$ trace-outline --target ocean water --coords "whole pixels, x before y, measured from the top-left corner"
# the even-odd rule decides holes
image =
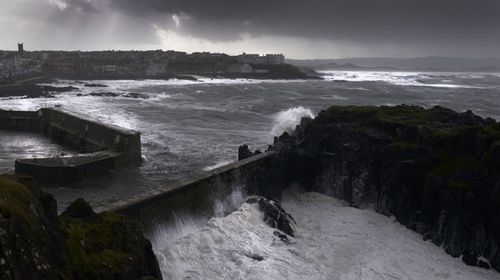
[[[248,144],[253,149],[265,149],[275,136],[293,129],[302,116],[312,116],[331,105],[382,105],[413,104],[427,107],[439,105],[462,111],[469,109],[480,115],[500,119],[500,74],[461,73],[372,72],[323,71],[324,81],[283,80],[267,81],[239,79],[235,80],[200,78],[200,81],[163,80],[117,81],[58,81],[53,86],[75,86],[78,90],[57,95],[53,98],[36,98],[0,99],[0,109],[33,110],[42,107],[58,105],[65,109],[81,113],[106,122],[137,130],[142,133],[143,162],[138,166],[76,185],[61,187],[47,187],[57,198],[62,209],[79,196],[90,201],[94,207],[103,208],[110,203],[155,190],[167,188],[169,183],[182,177],[203,172],[237,159],[237,147],[242,144]],[[18,157],[17,153],[1,152],[0,167],[3,172],[13,170],[12,158]],[[108,85],[102,88],[85,87],[84,83],[96,83]],[[20,148],[23,156],[30,156],[30,149]],[[47,152],[58,153],[48,146]],[[138,98],[132,98],[131,92]],[[41,149],[47,145],[41,144]]]
[[[141,194],[167,188],[169,183],[182,177],[203,172],[236,160],[238,145],[247,144],[253,149],[265,149],[274,137],[285,131],[292,131],[302,116],[312,116],[331,105],[383,105],[412,104],[427,107],[439,105],[462,111],[469,109],[480,115],[500,119],[500,74],[459,73],[376,72],[330,71],[321,73],[326,79],[322,81],[286,80],[265,81],[241,79],[236,80],[203,78],[198,81],[169,80],[111,81],[58,81],[52,86],[73,86],[78,90],[57,95],[53,98],[0,98],[0,108],[29,110],[56,105],[100,120],[140,131],[142,135],[143,162],[137,166],[79,184],[62,187],[46,187],[58,200],[61,211],[75,198],[83,197],[99,210],[113,202]],[[38,139],[26,137],[22,140],[9,141],[11,148],[0,150],[0,172],[13,171],[12,159],[21,155],[25,157],[35,156],[35,149],[23,148],[25,141],[39,143],[39,153],[56,155],[60,152],[49,142]],[[98,83],[108,86],[100,88],[85,87],[84,83]]]
[[[140,131],[142,135],[143,161],[138,165],[78,184],[67,186],[43,186],[58,199],[60,212],[77,197],[84,197],[98,210],[114,202],[149,192],[168,189],[169,183],[185,176],[202,173],[236,160],[238,145],[247,144],[253,149],[265,149],[275,137],[286,131],[291,132],[303,116],[313,117],[321,110],[333,105],[385,105],[410,104],[428,107],[439,105],[460,111],[471,110],[480,115],[500,120],[500,74],[482,73],[447,73],[323,71],[324,81],[275,81],[215,79],[201,78],[198,82],[177,80],[105,81],[57,81],[53,86],[74,86],[78,90],[57,95],[53,98],[0,98],[0,108],[30,110],[56,105],[100,120]],[[179,215],[173,224],[161,225],[149,235],[157,252],[165,279],[472,279],[499,279],[499,274],[468,266],[444,253],[442,249],[422,240],[420,236],[403,228],[392,220],[369,210],[358,210],[347,207],[335,199],[317,194],[289,193],[282,204],[297,220],[296,236],[290,245],[283,244],[272,235],[272,230],[261,222],[261,214],[253,206],[244,204],[245,193],[235,192],[230,202],[220,204],[220,213],[208,221],[199,217]],[[13,159],[20,156],[33,157],[68,153],[53,143],[34,135],[0,132],[0,172],[13,172]],[[102,89],[85,87],[85,83],[106,84]],[[223,216],[225,206],[237,210],[227,216]],[[263,257],[261,262],[250,257],[256,255]]]
[[[499,279],[499,272],[466,266],[459,258],[453,258],[446,254],[442,248],[436,246],[429,241],[423,241],[421,236],[405,228],[389,217],[383,216],[371,210],[355,209],[336,199],[316,193],[303,193],[299,191],[288,191],[283,198],[282,205],[294,218],[297,224],[294,230],[297,236],[289,238],[291,244],[286,244],[273,234],[273,230],[262,221],[263,215],[254,204],[244,204],[230,215],[212,218],[202,227],[196,229],[193,222],[190,227],[180,227],[180,231],[158,232],[153,236],[152,240],[165,279],[253,279],[336,280],[383,280],[390,279],[413,280],[436,279],[470,280]]]

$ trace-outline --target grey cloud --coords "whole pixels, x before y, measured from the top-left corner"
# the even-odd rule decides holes
[[[217,0],[210,1],[204,0],[110,0],[113,7],[137,16],[146,16],[159,13],[184,13],[192,17],[183,28],[189,33],[215,40],[219,39],[221,33],[226,37],[236,36],[243,31],[256,35],[281,35],[331,39],[344,39],[367,43],[374,42],[398,42],[411,40],[417,42],[423,40],[430,42],[438,42],[446,40],[468,43],[479,40],[498,44],[500,40],[500,1],[496,0],[338,0],[311,0],[307,1],[287,0],[259,0],[251,1]],[[216,32],[221,28],[224,32]]]
[[[346,42],[361,49],[374,49],[373,53],[389,53],[383,49],[390,49],[399,54],[404,53],[474,56],[498,56],[500,52],[500,0],[310,0],[306,1],[292,0],[135,0],[60,0],[68,4],[65,10],[49,4],[49,0],[24,0],[23,4],[14,0],[2,0],[16,7],[19,17],[42,22],[47,26],[52,25],[59,30],[59,40],[69,48],[84,45],[90,48],[104,48],[111,43],[115,45],[161,45],[153,25],[165,30],[173,30],[179,34],[207,40],[213,42],[231,42],[243,40],[242,34],[258,37],[290,37],[312,42]],[[175,13],[180,16],[181,24],[177,27],[172,17]],[[36,28],[30,28],[27,34],[42,33]],[[47,47],[51,45],[40,37],[37,41]],[[12,27],[4,26],[4,35]]]

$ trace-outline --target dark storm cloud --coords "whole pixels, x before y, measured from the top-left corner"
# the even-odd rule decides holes
[[[376,43],[385,42],[393,43],[413,41],[418,42],[458,42],[464,44],[477,44],[481,43],[494,44],[498,49],[500,42],[500,0],[329,0],[311,0],[307,1],[289,0],[258,0],[252,1],[218,0],[209,1],[205,0],[110,0],[112,7],[137,16],[144,17],[160,14],[184,14],[190,18],[181,26],[182,30],[191,34],[213,40],[223,40],[236,39],[240,33],[247,32],[253,35],[279,35],[331,39],[342,39],[365,43]]]
[[[306,1],[290,0],[84,0],[0,0],[0,37],[5,39],[0,41],[0,48],[12,48],[12,41],[24,40],[34,48],[96,49],[115,48],[177,48],[190,51],[209,49],[215,51],[239,52],[252,50],[256,52],[281,51],[302,57],[359,56],[423,56],[427,55],[450,56],[500,56],[500,0],[310,0]]]

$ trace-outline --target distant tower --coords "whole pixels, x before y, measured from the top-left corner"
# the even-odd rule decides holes
[[[24,48],[23,43],[18,43],[18,54],[22,56],[24,53]]]

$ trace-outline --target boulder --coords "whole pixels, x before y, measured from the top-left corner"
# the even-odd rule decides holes
[[[295,222],[291,215],[286,212],[278,203],[272,200],[263,197],[253,196],[248,198],[245,202],[249,204],[257,204],[260,211],[262,211],[264,215],[263,221],[272,228],[276,228],[282,232],[290,236],[294,237],[293,224]],[[279,233],[273,233],[281,239],[286,239]]]

